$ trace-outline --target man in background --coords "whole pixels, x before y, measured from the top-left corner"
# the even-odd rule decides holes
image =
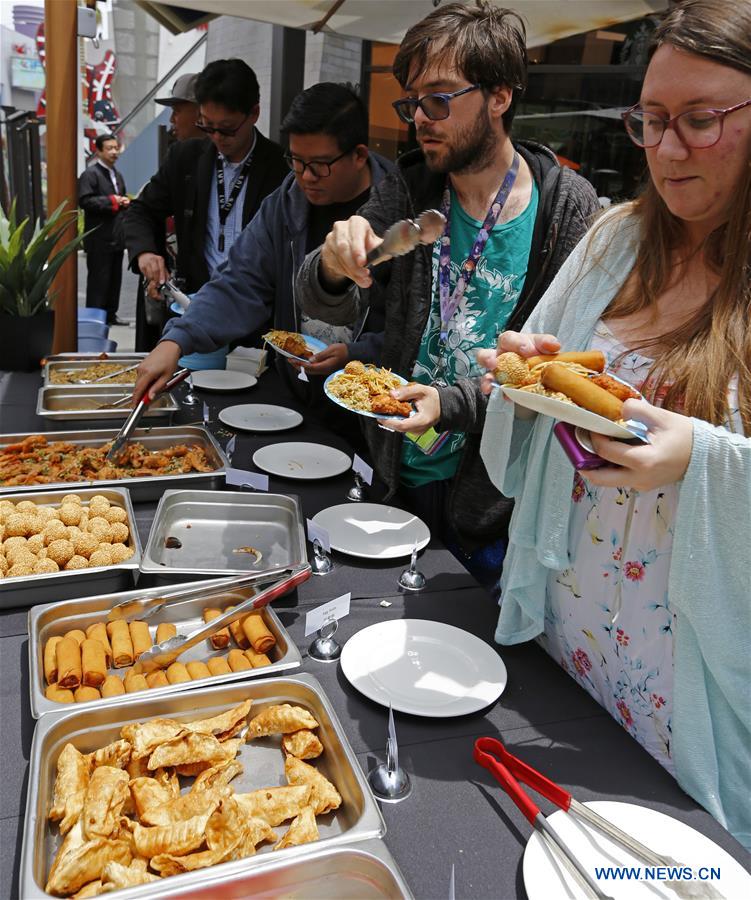
[[[84,211],[84,229],[89,233],[83,242],[87,257],[86,307],[106,309],[108,325],[124,325],[129,324],[117,317],[122,276],[123,246],[121,225],[123,214],[130,204],[123,176],[114,168],[120,152],[118,139],[110,134],[99,134],[95,141],[96,160],[78,179],[78,200],[80,208]]]
[[[195,86],[198,74],[194,73],[181,75],[175,82],[170,97],[155,98],[154,103],[171,108],[170,124],[173,135],[178,142],[194,138],[205,138],[204,134],[198,127],[199,108],[195,94]]]

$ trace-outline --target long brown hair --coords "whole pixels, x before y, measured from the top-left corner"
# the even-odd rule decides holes
[[[739,408],[744,434],[751,435],[751,161],[738,184],[729,218],[707,237],[701,249],[708,267],[720,275],[719,284],[700,309],[681,326],[641,344],[640,349],[659,346],[660,351],[648,378],[650,400],[669,381],[663,405],[718,425],[729,421],[728,386],[733,376],[738,376]],[[665,43],[751,74],[751,0],[737,0],[730,16],[726,0],[686,0],[668,13],[654,33],[650,55]],[[634,271],[607,310],[609,319],[628,316],[653,306],[674,277],[675,261],[686,244],[682,223],[668,209],[650,178],[642,195],[623,211],[637,214],[641,220],[641,238]]]

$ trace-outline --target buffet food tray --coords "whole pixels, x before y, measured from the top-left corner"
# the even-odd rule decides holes
[[[255,856],[176,876],[161,882],[140,886],[118,896],[151,897],[162,888],[166,897],[208,884],[212,880],[221,884],[232,878],[274,869],[279,863],[312,860],[330,849],[384,836],[385,823],[334,710],[317,679],[302,674],[294,678],[266,679],[181,693],[168,698],[137,694],[129,695],[127,703],[101,706],[95,710],[74,709],[42,718],[36,725],[31,749],[29,779],[24,824],[19,893],[26,900],[48,897],[43,888],[60,839],[46,818],[51,805],[58,756],[68,741],[85,754],[120,738],[121,726],[166,716],[183,722],[216,715],[251,698],[251,717],[270,704],[289,703],[307,708],[319,722],[317,733],[325,751],[315,762],[317,768],[334,783],[342,798],[342,805],[333,813],[318,818],[319,841],[274,852],[269,845],[262,845]],[[264,739],[240,746],[238,757],[245,770],[231,783],[238,794],[284,782],[283,756],[278,745]]]
[[[181,580],[190,575],[243,575],[268,569],[296,566],[307,561],[306,539],[300,502],[296,497],[265,493],[169,490],[164,493],[158,505],[141,565],[141,571],[156,578],[159,582]]]
[[[39,389],[36,410],[37,415],[56,421],[90,421],[95,422],[112,420],[123,422],[132,409],[129,405],[106,409],[100,407],[120,400],[131,393],[131,385],[106,386],[94,385],[49,385]],[[158,397],[147,406],[143,416],[147,418],[170,416],[180,408],[179,403],[167,392]]]
[[[47,356],[43,371],[43,386],[53,385],[57,387],[72,387],[78,389],[90,386],[82,384],[76,385],[55,384],[51,379],[53,371],[64,371],[69,372],[82,371],[99,362],[106,363],[116,363],[123,368],[141,362],[148,354],[142,353],[123,352],[103,354],[99,353],[81,353],[61,354]]]
[[[75,491],[85,505],[95,495],[105,496],[112,505],[124,508],[128,518],[129,539],[127,545],[134,550],[133,556],[123,562],[103,567],[63,571],[55,573],[13,577],[0,579],[0,608],[23,607],[48,603],[52,600],[62,600],[87,594],[126,590],[133,585],[141,560],[141,546],[133,508],[129,492],[124,489],[102,487]],[[58,506],[65,495],[74,492],[68,489],[57,492],[27,492],[14,494],[3,492],[2,498],[17,503],[24,500],[29,500],[39,506]]]
[[[34,718],[71,709],[80,710],[95,710],[132,701],[136,694],[127,694],[69,705],[47,699],[43,663],[43,648],[48,639],[75,629],[85,630],[91,624],[106,620],[107,613],[115,604],[132,599],[158,597],[166,593],[165,588],[149,588],[48,604],[30,609],[28,617],[29,682],[31,711]],[[301,665],[301,654],[271,606],[265,606],[260,611],[265,623],[276,639],[276,646],[268,652],[272,665],[147,690],[140,695],[145,698],[160,698],[167,703],[176,694],[243,679],[277,675]],[[231,583],[229,578],[173,586],[168,593],[175,598],[147,621],[153,641],[158,624],[168,621],[176,625],[179,634],[190,633],[203,624],[202,613],[205,606],[224,607],[231,604],[215,597],[209,602],[204,598],[219,586]],[[180,662],[186,663],[192,660],[206,661],[209,657],[226,655],[228,649],[215,651],[207,640],[180,655]],[[109,669],[111,673],[122,674],[122,669]],[[244,589],[245,595],[250,596],[252,589]]]
[[[7,485],[0,482],[0,500],[6,495],[26,489],[35,491],[62,490],[66,492],[76,492],[81,488],[115,486],[127,486],[134,501],[142,501],[158,499],[166,488],[181,484],[210,489],[223,487],[227,459],[213,435],[203,426],[159,426],[135,429],[131,440],[142,443],[148,450],[155,451],[179,444],[198,444],[205,452],[210,463],[217,467],[209,473],[197,472],[174,475],[139,476],[127,478],[96,481],[62,482],[31,485]],[[42,435],[48,442],[63,441],[90,446],[101,446],[115,439],[119,429],[103,430],[80,429],[73,431],[46,432]],[[39,432],[28,432],[13,434],[0,435],[0,448],[21,441]]]

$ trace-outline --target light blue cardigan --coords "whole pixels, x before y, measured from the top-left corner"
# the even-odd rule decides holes
[[[673,756],[678,784],[700,803],[744,845],[751,849],[751,440],[693,418],[693,447],[689,466],[680,485],[668,589],[670,606],[675,612],[674,669]],[[548,573],[568,567],[568,536],[573,470],[552,432],[554,421],[545,415],[526,420],[514,416],[513,406],[497,390],[489,402],[480,451],[494,486],[516,500],[502,578],[502,598],[496,641],[505,645],[528,640],[543,632]],[[526,332],[555,334],[566,350],[590,348],[595,325],[633,268],[639,236],[639,220],[620,211],[611,212],[579,243],[524,326]]]

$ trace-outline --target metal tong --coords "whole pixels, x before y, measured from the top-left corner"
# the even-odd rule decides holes
[[[175,372],[159,393],[152,398],[146,390],[128,417],[120,431],[113,441],[112,445],[106,455],[106,460],[112,460],[119,455],[131,436],[146,409],[155,397],[170,390],[187,377],[191,373],[187,367]]]
[[[400,220],[389,227],[384,234],[382,243],[367,254],[367,266],[376,265],[392,257],[404,255],[412,251],[420,244],[432,244],[442,233],[446,223],[446,217],[439,211],[432,208],[423,212],[414,220],[408,219]]]
[[[179,307],[185,311],[190,307],[191,299],[184,292],[180,291],[172,280],[168,280],[159,288],[168,301],[170,300],[176,302]]]
[[[271,585],[258,593],[254,593],[238,605],[207,623],[188,635],[177,635],[153,646],[138,658],[134,671],[148,673],[159,668],[166,668],[184,652],[229,625],[287,593],[308,579],[311,574],[311,566],[307,563],[273,572],[259,573],[255,576],[246,577],[236,580],[229,591],[221,591],[222,596],[232,598],[232,592],[274,579]]]
[[[476,762],[491,772],[534,828],[540,832],[545,843],[560,854],[569,868],[590,894],[598,898],[607,897],[552,827],[536,805],[519,784],[525,784],[567,813],[578,817],[649,865],[682,867],[680,863],[665,855],[658,854],[612,823],[578,801],[567,791],[509,752],[500,740],[484,737],[475,742],[473,755]],[[708,882],[664,881],[664,885],[683,898],[723,898],[721,894]]]

